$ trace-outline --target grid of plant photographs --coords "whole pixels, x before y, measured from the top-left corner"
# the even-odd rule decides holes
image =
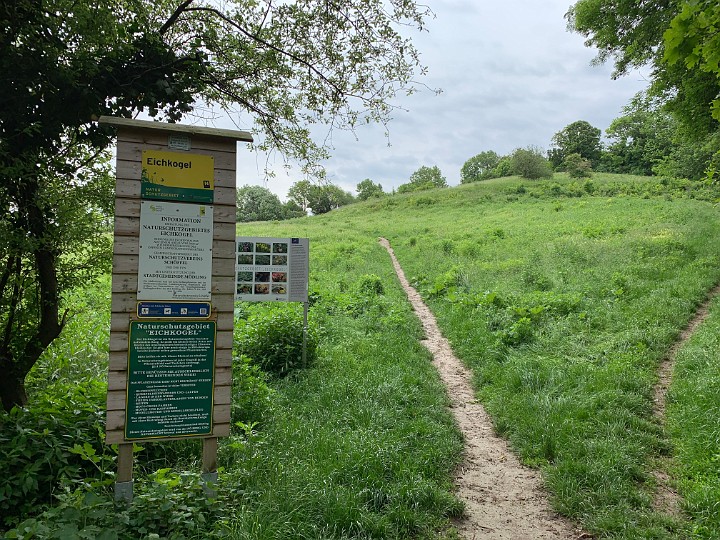
[[[238,295],[286,295],[288,286],[288,242],[265,242],[243,241],[238,243],[238,269],[236,283]]]

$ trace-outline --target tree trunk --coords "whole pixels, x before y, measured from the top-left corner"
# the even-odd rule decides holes
[[[9,257],[5,270],[0,278],[0,296],[5,293],[4,288],[9,285],[10,275],[15,267],[16,280],[13,285],[14,289],[10,295],[4,294],[8,299],[7,314],[0,342],[0,396],[4,410],[9,411],[14,405],[25,406],[28,401],[25,386],[25,378],[45,350],[60,333],[64,326],[67,312],[61,316],[59,312],[59,287],[57,275],[58,252],[48,235],[52,217],[40,203],[41,188],[37,178],[28,177],[23,184],[17,198],[18,211],[27,218],[23,224],[34,249],[26,251],[25,256],[32,254],[34,261],[34,276],[37,288],[33,291],[37,304],[37,321],[18,321],[14,315],[24,296],[32,294],[19,285],[21,259],[19,255]],[[24,344],[13,344],[17,335],[21,333],[20,324],[35,327],[27,335]]]
[[[2,402],[3,409],[8,412],[15,406],[25,406],[28,401],[24,381],[24,376],[19,376],[12,368],[13,364],[11,359],[7,358],[0,358],[0,364],[3,373],[0,377],[0,398]]]

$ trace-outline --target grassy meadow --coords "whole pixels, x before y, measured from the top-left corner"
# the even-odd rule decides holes
[[[318,342],[315,364],[279,379],[266,376],[238,351],[235,379],[234,434],[220,443],[218,501],[206,501],[196,480],[180,471],[199,470],[199,446],[193,442],[152,444],[137,451],[136,501],[131,509],[114,508],[109,492],[114,459],[95,435],[89,448],[75,448],[69,435],[55,437],[69,468],[62,481],[52,484],[35,472],[44,490],[28,485],[23,493],[0,491],[0,509],[9,530],[11,538],[50,538],[61,529],[110,538],[131,538],[138,533],[169,538],[454,538],[449,519],[464,510],[452,492],[452,470],[459,462],[463,443],[447,409],[447,398],[426,352],[419,344],[421,329],[402,292],[377,237],[388,237],[409,279],[424,296],[459,357],[472,369],[479,398],[492,416],[496,431],[506,437],[525,464],[541,469],[555,508],[601,538],[720,538],[720,483],[717,479],[720,398],[717,339],[720,323],[720,302],[714,302],[712,316],[680,354],[668,407],[667,431],[652,416],[652,391],[658,364],[720,275],[720,224],[715,187],[686,182],[598,174],[591,180],[578,182],[561,175],[542,182],[509,178],[358,203],[318,217],[238,226],[238,235],[311,238],[311,326]],[[47,396],[63,394],[65,407],[85,407],[94,415],[101,409],[109,287],[104,283],[83,298],[82,315],[43,360],[33,375],[32,398],[48,410],[60,407]],[[653,482],[650,472],[667,456],[684,501],[685,519],[669,518],[652,510]],[[27,431],[40,414],[20,414],[0,422],[2,444],[23,445],[44,456]],[[299,305],[245,304],[238,309],[239,327],[275,313],[299,317]],[[27,459],[19,452],[0,459],[0,464],[27,477]],[[13,504],[8,495],[35,497],[33,506]],[[70,420],[47,430],[67,430]]]

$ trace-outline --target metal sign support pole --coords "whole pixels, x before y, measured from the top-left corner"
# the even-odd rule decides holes
[[[302,359],[302,363],[303,367],[307,367],[307,342],[308,324],[308,320],[309,302],[303,302],[304,307],[303,330],[303,338]]]

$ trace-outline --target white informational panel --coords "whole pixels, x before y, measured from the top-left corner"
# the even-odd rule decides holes
[[[309,254],[309,239],[301,238],[237,237],[236,242],[236,300],[247,301],[271,301],[308,302]]]
[[[141,201],[137,300],[211,300],[211,291],[213,227],[213,206],[206,205],[151,201]]]

